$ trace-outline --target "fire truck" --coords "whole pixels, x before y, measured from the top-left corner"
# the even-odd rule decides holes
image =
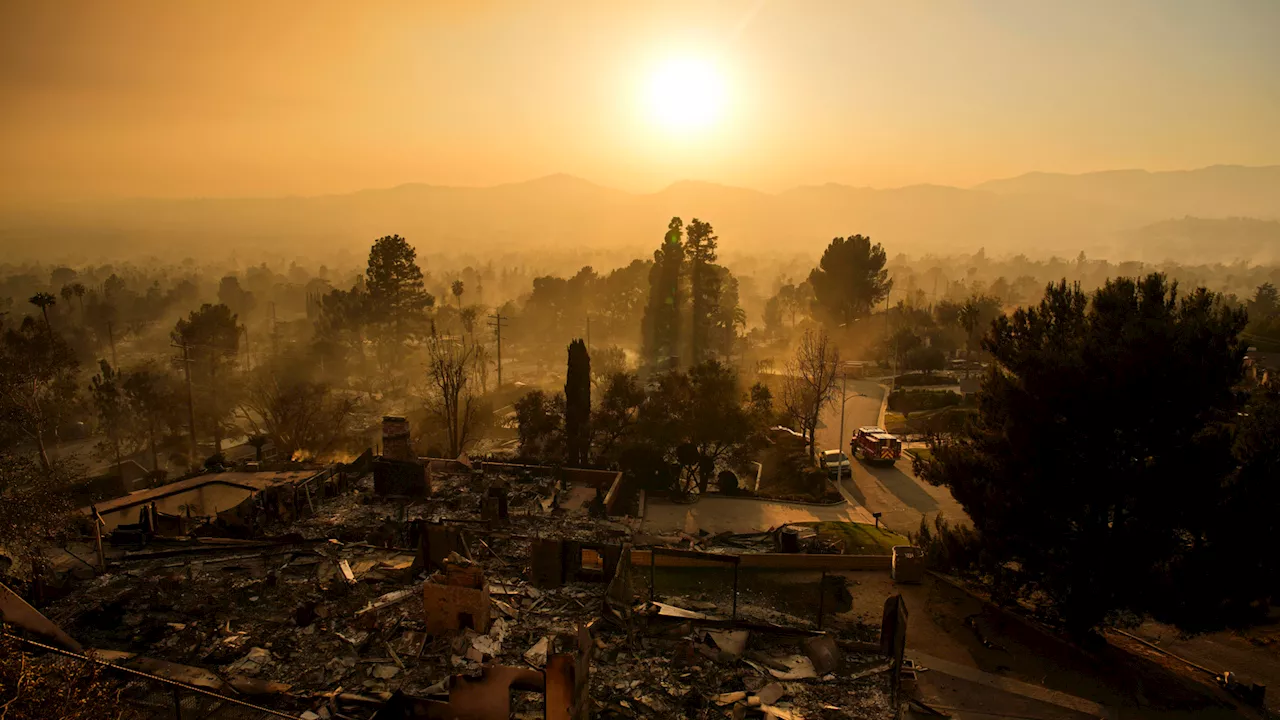
[[[900,439],[879,426],[865,426],[859,428],[851,441],[851,454],[869,464],[894,464],[901,456],[902,447]]]

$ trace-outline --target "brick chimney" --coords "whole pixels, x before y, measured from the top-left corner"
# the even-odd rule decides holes
[[[410,445],[410,436],[409,423],[404,417],[394,416],[384,416],[382,422],[382,458],[407,461],[416,460]]]

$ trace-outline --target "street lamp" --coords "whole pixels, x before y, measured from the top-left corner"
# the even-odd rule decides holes
[[[837,457],[837,473],[836,484],[838,490],[842,481],[843,467],[842,461],[845,433],[845,424],[846,404],[848,399],[847,392],[847,379],[848,369],[854,363],[847,361],[841,364],[842,392],[840,425],[837,449],[841,453]],[[864,396],[863,392],[855,392],[854,397]],[[852,476],[852,458],[850,454],[850,467]]]

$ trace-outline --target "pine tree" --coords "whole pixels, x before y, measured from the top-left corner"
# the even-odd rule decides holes
[[[366,274],[366,282],[371,323],[380,328],[380,359],[384,364],[398,358],[401,346],[416,328],[425,326],[426,309],[434,305],[434,297],[424,290],[424,276],[416,261],[416,250],[397,234],[380,238],[371,247]]]
[[[961,433],[934,443],[933,460],[923,464],[922,477],[936,485],[945,485],[965,509],[982,538],[984,554],[998,567],[1016,561],[1020,579],[1042,591],[1071,630],[1085,632],[1114,611],[1150,612],[1169,605],[1155,589],[1167,580],[1169,569],[1180,565],[1213,520],[1224,481],[1237,464],[1231,455],[1229,426],[1238,420],[1236,386],[1241,379],[1245,346],[1238,337],[1246,316],[1203,288],[1181,296],[1162,274],[1139,279],[1117,278],[1090,295],[1064,281],[1049,287],[1039,305],[997,318],[982,343],[995,360],[979,395],[978,412]]]
[[[128,418],[128,409],[122,390],[122,380],[118,371],[105,360],[100,360],[100,373],[92,377],[90,386],[91,398],[101,426],[105,430],[107,437],[100,445],[99,449],[110,454],[115,464],[115,472],[120,478],[122,490],[127,493],[132,489],[124,480],[120,465],[122,458],[121,448],[122,436],[126,431],[124,426]]]
[[[689,361],[693,366],[704,360],[712,343],[712,328],[717,324],[721,286],[721,273],[715,264],[717,240],[711,225],[695,218],[687,227],[685,246],[685,254],[689,262],[689,269],[691,304],[691,319],[689,341]]]
[[[197,407],[212,426],[215,440],[214,455],[221,454],[224,422],[231,413],[234,405],[234,398],[225,371],[234,368],[234,360],[239,348],[239,338],[242,330],[237,317],[226,305],[204,303],[199,310],[191,312],[187,318],[178,320],[170,337],[176,342],[190,347],[192,360],[202,372],[200,392],[201,400]]]
[[[829,325],[846,326],[854,320],[868,315],[874,306],[887,296],[892,285],[885,267],[888,258],[885,251],[879,243],[873,245],[869,237],[854,235],[847,238],[835,237],[821,256],[819,266],[811,271],[808,280],[813,289],[816,309],[820,309]]]
[[[680,292],[680,285],[685,253],[681,240],[684,225],[679,217],[672,217],[663,244],[654,254],[654,263],[649,276],[649,295],[642,328],[644,357],[651,366],[665,369],[678,352],[683,299]]]

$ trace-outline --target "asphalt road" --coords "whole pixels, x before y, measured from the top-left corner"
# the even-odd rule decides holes
[[[967,515],[946,489],[934,487],[916,477],[912,472],[910,458],[905,455],[893,467],[871,466],[854,460],[852,479],[846,477],[842,485],[848,496],[871,512],[882,512],[881,523],[898,532],[916,531],[923,516],[931,518],[941,512],[951,521],[968,522]],[[824,414],[817,435],[819,450],[840,448],[849,453],[848,442],[859,426],[878,424],[885,388],[876,382],[864,380],[848,380],[847,399],[844,404],[844,443],[840,438],[840,397]]]

